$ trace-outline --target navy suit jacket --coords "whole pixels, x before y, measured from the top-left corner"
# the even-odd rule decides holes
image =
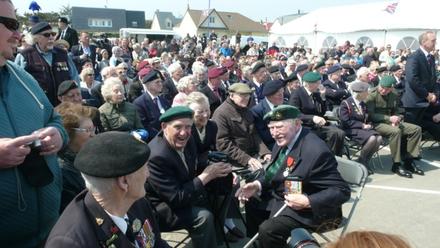
[[[136,106],[141,122],[146,130],[149,132],[149,137],[152,138],[161,130],[159,119],[161,114],[159,109],[157,105],[153,101],[153,100],[147,92],[145,92],[140,96],[133,101],[133,104]],[[157,96],[163,108],[166,110],[171,107],[163,96]]]
[[[266,100],[262,100],[256,105],[251,108],[252,113],[254,117],[254,119],[255,127],[259,135],[266,146],[270,149],[272,149],[275,143],[275,141],[272,137],[269,130],[268,126],[268,122],[263,120],[264,115],[271,111],[270,107]]]
[[[339,106],[343,100],[347,98],[351,95],[347,89],[347,87],[344,82],[341,81],[334,83],[327,79],[328,80],[324,81],[322,85],[327,88],[326,89],[326,93],[325,93],[328,104],[331,108],[334,106]]]
[[[288,207],[280,214],[289,216],[303,224],[313,227],[317,227],[325,221],[342,217],[341,205],[349,199],[351,194],[349,186],[342,178],[337,169],[337,161],[325,142],[308,129],[302,128],[301,132],[297,140],[288,154],[283,164],[274,176],[271,181],[265,182],[263,177],[258,179],[261,183],[263,192],[271,192],[272,197],[269,204],[271,212],[271,216],[280,209],[284,202],[284,184],[285,178],[283,173],[286,169],[288,162],[292,165],[288,175],[291,176],[299,177],[302,182],[302,193],[307,195],[310,201],[311,208],[300,210],[295,210]],[[272,162],[276,160],[281,149],[276,144],[272,152]]]
[[[71,48],[72,59],[75,64],[77,68],[78,73],[80,73],[82,68],[82,63],[86,62],[85,61],[85,59],[80,59],[80,56],[84,54],[84,53],[83,49],[81,45],[76,45]],[[96,46],[94,45],[89,45],[90,53],[91,54],[87,57],[92,61],[93,65],[94,70],[95,68],[95,73],[97,73],[96,66],[96,58],[97,54],[96,53]]]
[[[296,107],[300,110],[302,114],[300,118],[303,122],[305,126],[314,127],[313,116],[317,116],[324,117],[325,113],[327,109],[326,102],[322,100],[319,93],[313,93],[316,99],[316,103],[314,105],[312,98],[308,94],[304,87],[301,87],[294,91],[293,91],[289,100],[289,104]]]
[[[430,66],[424,52],[419,48],[418,50],[409,56],[405,68],[406,78],[405,87],[405,91],[402,97],[402,103],[405,108],[423,108],[428,106],[429,104],[426,99],[429,92],[435,92],[436,82],[436,72],[434,63]]]
[[[162,95],[168,100],[168,102],[172,103],[174,98],[178,93],[178,91],[172,79],[173,78],[167,78],[163,83]]]

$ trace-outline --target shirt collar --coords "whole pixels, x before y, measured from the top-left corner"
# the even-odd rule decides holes
[[[121,231],[121,232],[125,234],[127,230],[128,226],[126,220],[129,217],[126,215],[125,214],[124,218],[110,214],[109,212],[105,210],[105,211],[110,217],[116,225]]]
[[[313,93],[309,91],[307,87],[304,87],[304,88],[309,96],[312,96]]]
[[[421,45],[420,47],[421,50],[424,54],[426,58],[430,53],[425,50]]]
[[[290,152],[293,147],[297,141],[302,130],[302,125],[296,134],[293,140],[288,144],[287,149],[287,153]]]

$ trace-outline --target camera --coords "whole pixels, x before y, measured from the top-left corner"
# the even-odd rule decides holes
[[[37,139],[31,142],[27,143],[27,146],[32,150],[40,150],[41,146],[42,146],[41,141],[40,139]]]
[[[319,248],[320,246],[318,242],[316,240],[306,229],[302,228],[295,228],[295,229],[291,231],[291,235],[290,240],[288,243],[288,247],[291,248]]]

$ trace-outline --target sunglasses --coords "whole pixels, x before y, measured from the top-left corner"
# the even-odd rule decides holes
[[[51,32],[49,33],[42,33],[41,35],[47,38],[49,38],[51,36],[55,37],[56,36],[56,32]]]
[[[18,31],[20,25],[18,21],[16,19],[0,16],[0,23],[2,23],[5,27],[11,31]]]
[[[88,76],[94,76],[94,74],[85,74]]]

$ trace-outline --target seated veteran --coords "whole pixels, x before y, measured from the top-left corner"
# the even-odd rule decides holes
[[[335,155],[341,156],[343,152],[343,145],[345,134],[342,130],[335,126],[332,126],[324,117],[327,110],[327,104],[325,96],[327,90],[320,84],[321,76],[317,73],[313,72],[304,73],[303,79],[304,85],[292,93],[289,100],[289,104],[298,108],[302,114],[300,117],[305,127],[311,128],[313,132],[326,141],[326,142]]]
[[[368,97],[366,103],[370,114],[369,117],[373,124],[376,131],[381,135],[389,140],[389,145],[393,162],[392,171],[398,175],[403,177],[412,178],[412,173],[424,175],[423,170],[412,161],[420,156],[420,145],[422,134],[420,126],[404,122],[399,110],[399,104],[397,94],[394,90],[393,86],[396,82],[395,77],[386,75],[381,78],[377,87],[373,88]],[[404,162],[403,166],[400,162]]]
[[[329,222],[334,223],[342,217],[341,205],[349,199],[351,194],[349,186],[342,178],[337,169],[337,162],[333,154],[321,139],[308,129],[302,128],[299,110],[295,107],[287,105],[280,105],[266,115],[265,120],[270,121],[268,125],[271,133],[276,142],[272,152],[273,159],[266,169],[266,173],[256,180],[245,184],[235,193],[239,200],[246,201],[246,217],[248,229],[248,236],[259,233],[259,243],[261,248],[285,247],[286,241],[292,230],[299,227],[308,228],[317,228]],[[272,217],[284,204],[288,205],[277,217]],[[259,194],[261,201],[249,198]]]
[[[84,179],[87,190],[80,193],[66,208],[49,235],[45,247],[132,247],[148,247],[165,248],[169,247],[165,241],[161,239],[160,232],[152,209],[149,202],[145,197],[144,183],[149,176],[147,162],[150,152],[148,145],[128,133],[111,131],[101,134],[92,139],[84,145],[78,153],[74,162],[74,167],[80,171]]]
[[[241,83],[234,83],[229,89],[229,95],[227,99],[214,113],[212,118],[216,123],[218,127],[217,140],[217,149],[222,152],[228,155],[235,166],[248,167],[253,170],[259,169],[263,166],[259,158],[262,157],[267,162],[270,158],[270,152],[264,144],[258,134],[255,125],[255,119],[249,107],[251,96],[253,92],[247,84]]]
[[[328,102],[329,110],[333,110],[334,107],[339,107],[342,101],[350,96],[350,93],[347,88],[345,82],[341,81],[341,73],[342,67],[339,65],[334,65],[327,70],[328,79],[321,84],[326,88],[325,95]]]
[[[167,110],[160,118],[162,130],[150,141],[151,155],[148,164],[151,174],[146,187],[148,195],[156,209],[159,216],[160,226],[165,232],[184,228],[188,230],[194,248],[216,247],[217,241],[214,224],[214,216],[207,206],[205,186],[214,179],[224,177],[231,173],[231,166],[223,162],[211,163],[197,176],[197,149],[191,137],[191,132],[193,124],[193,111],[185,106],[176,106]]]
[[[382,143],[382,137],[378,132],[374,130],[372,125],[367,118],[369,114],[365,102],[368,96],[369,83],[358,81],[351,83],[350,88],[352,96],[342,102],[339,109],[340,113],[339,116],[344,131],[349,138],[362,146],[358,160],[361,163],[366,166],[370,174],[373,172],[369,164],[370,159],[377,150]]]

